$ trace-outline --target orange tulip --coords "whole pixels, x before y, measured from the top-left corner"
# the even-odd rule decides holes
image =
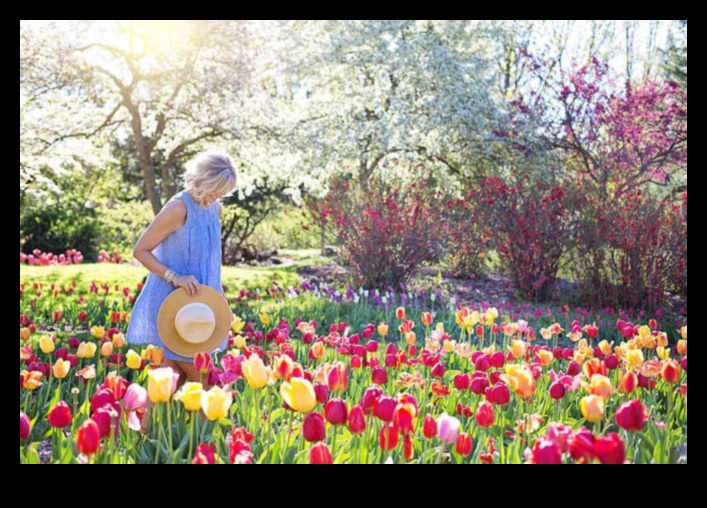
[[[101,350],[100,352],[102,357],[106,358],[110,357],[113,353],[114,349],[113,343],[111,342],[106,342],[101,346]]]
[[[543,367],[547,367],[551,365],[554,359],[553,353],[551,351],[543,350],[538,350],[537,355],[538,359]]]
[[[530,368],[525,365],[511,365],[506,367],[506,374],[501,375],[501,380],[512,388],[516,394],[522,398],[530,398],[535,394],[536,386],[536,382]]]
[[[432,325],[433,323],[433,317],[431,313],[427,312],[423,313],[421,318],[423,325],[428,327]]]
[[[316,342],[312,347],[310,353],[311,359],[316,360],[322,359],[325,353],[325,346],[323,342]]]
[[[126,346],[126,341],[125,336],[121,333],[116,333],[113,337],[113,345],[115,349],[120,349]]]
[[[604,416],[605,406],[604,399],[598,396],[592,395],[586,397],[581,400],[581,410],[584,417],[589,423],[597,423],[603,420]]]
[[[680,340],[677,345],[677,351],[679,355],[683,356],[687,356],[688,354],[688,345],[687,340]]]
[[[589,384],[584,386],[590,394],[601,397],[604,401],[608,401],[613,394],[613,387],[611,383],[610,379],[602,375],[597,374],[592,377]]]
[[[606,366],[604,362],[598,359],[593,359],[587,362],[583,366],[583,370],[587,378],[591,380],[595,375],[607,376],[607,370]]]
[[[30,328],[20,328],[20,340],[25,341],[29,340],[31,333],[29,329]]]
[[[39,389],[43,385],[42,381],[44,377],[42,373],[36,372],[30,372],[24,371],[19,375],[23,380],[23,388],[27,390],[32,391]]]
[[[527,345],[525,342],[518,340],[513,340],[510,350],[513,355],[515,359],[524,359],[527,354]]]
[[[620,381],[619,386],[619,391],[621,394],[628,395],[632,394],[638,386],[638,377],[634,372],[630,371],[624,374]]]
[[[661,376],[667,383],[674,384],[680,381],[680,368],[678,364],[675,360],[668,360],[663,363],[661,371]]]

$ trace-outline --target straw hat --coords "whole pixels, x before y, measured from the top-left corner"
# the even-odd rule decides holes
[[[161,307],[158,317],[158,329],[163,345],[172,352],[180,356],[192,358],[198,353],[205,352],[209,353],[218,348],[227,338],[231,324],[232,314],[227,300],[213,288],[202,285],[200,297],[191,298],[183,288],[178,289],[166,298]]]

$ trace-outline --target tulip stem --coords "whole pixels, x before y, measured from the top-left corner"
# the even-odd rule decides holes
[[[161,452],[161,435],[160,430],[161,429],[157,428],[157,447],[155,457],[155,465],[158,465]],[[153,416],[156,422],[156,420],[157,420],[159,404],[156,404],[154,409],[153,412]]]
[[[336,456],[337,458],[336,452],[338,432],[338,425],[334,425],[333,445],[332,449],[332,453],[334,461],[336,461]]]
[[[196,421],[198,412],[191,413],[190,438],[190,443],[189,454],[187,458],[190,462],[194,455],[194,439],[196,431]]]
[[[168,459],[171,463],[171,457],[174,452],[173,439],[172,419],[171,408],[171,402],[167,402],[167,417],[168,421],[169,441],[169,453],[170,457]]]

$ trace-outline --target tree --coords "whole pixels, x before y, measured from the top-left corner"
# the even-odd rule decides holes
[[[251,67],[243,49],[248,39],[247,24],[237,22],[197,21],[172,22],[156,21],[111,21],[107,22],[59,22],[42,27],[43,31],[64,44],[52,46],[64,55],[57,65],[49,66],[42,78],[49,83],[55,75],[64,76],[66,81],[60,85],[51,99],[60,106],[55,116],[70,115],[75,122],[59,121],[42,138],[46,150],[72,139],[96,140],[102,134],[118,137],[130,136],[134,143],[145,191],[155,213],[161,209],[163,201],[175,193],[177,169],[180,163],[207,143],[240,136],[244,128],[241,105],[246,99]],[[162,160],[158,168],[154,162]]]

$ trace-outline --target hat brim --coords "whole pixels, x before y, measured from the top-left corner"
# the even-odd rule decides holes
[[[200,295],[192,299],[182,287],[175,291],[166,298],[161,307],[158,316],[158,331],[163,344],[168,350],[177,355],[188,358],[193,358],[196,354],[204,352],[210,353],[216,349],[227,339],[231,323],[232,316],[229,304],[225,297],[211,287],[202,285]],[[175,325],[176,316],[186,304],[201,303],[210,307],[215,316],[216,326],[212,335],[207,341],[199,344],[193,344],[186,341],[179,335]]]

